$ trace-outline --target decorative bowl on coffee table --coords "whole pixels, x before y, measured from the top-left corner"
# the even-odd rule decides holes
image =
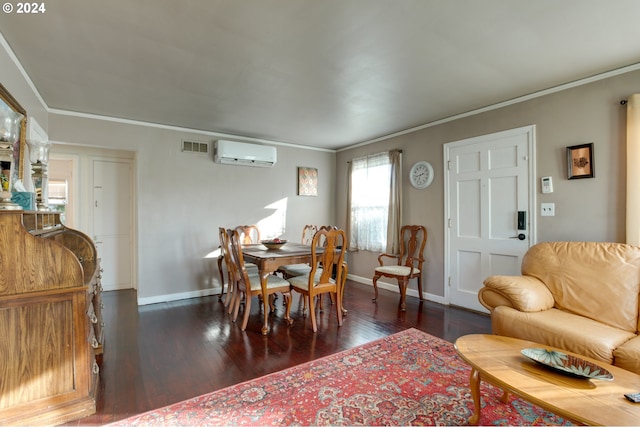
[[[599,365],[572,355],[557,351],[549,350],[542,348],[525,348],[520,351],[524,356],[541,364],[552,368],[566,374],[581,378],[605,380],[613,380],[613,375],[608,371]]]

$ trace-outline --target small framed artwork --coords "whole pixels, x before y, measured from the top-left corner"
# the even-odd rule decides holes
[[[298,167],[298,195],[303,196],[318,196],[318,171],[316,168],[306,167]]]
[[[568,179],[592,178],[595,176],[594,171],[594,144],[589,142],[588,144],[584,144],[567,147],[567,157]]]

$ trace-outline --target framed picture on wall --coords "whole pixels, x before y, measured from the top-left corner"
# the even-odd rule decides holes
[[[567,147],[567,159],[568,179],[593,178],[594,176],[594,162],[593,160],[594,156],[593,143],[587,143],[589,144],[584,144]]]
[[[298,195],[303,196],[317,196],[318,192],[318,169],[309,167],[298,167]]]

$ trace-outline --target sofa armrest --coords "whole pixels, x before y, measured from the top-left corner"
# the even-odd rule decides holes
[[[552,308],[555,302],[552,294],[543,282],[532,276],[490,276],[484,280],[484,287],[478,292],[478,297],[481,304],[491,311],[498,306],[508,306],[523,312],[533,312],[546,310]]]

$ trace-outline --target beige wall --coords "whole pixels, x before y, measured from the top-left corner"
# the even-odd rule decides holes
[[[121,151],[128,150],[135,159],[135,184],[137,219],[138,299],[146,303],[182,295],[187,296],[218,286],[218,274],[215,259],[204,257],[218,247],[218,226],[233,227],[243,224],[255,224],[274,214],[284,214],[285,230],[279,237],[296,241],[301,239],[302,229],[306,223],[327,224],[334,222],[335,152],[312,150],[276,144],[278,157],[276,165],[270,168],[260,168],[215,164],[211,156],[180,152],[182,139],[211,143],[216,138],[212,136],[109,121],[55,114],[51,114],[49,120],[49,135],[61,152],[73,152],[73,146],[59,146],[60,142],[80,145],[83,153],[92,146],[98,154],[105,155],[104,147]],[[316,167],[319,171],[319,197],[297,196],[297,166]],[[276,212],[271,206],[276,202],[286,209]],[[84,225],[90,234],[90,222]],[[88,177],[83,180],[86,186],[90,181]],[[80,193],[91,195],[84,188]]]
[[[89,164],[92,156],[122,157],[135,159],[135,210],[136,272],[135,283],[140,301],[151,302],[191,297],[208,293],[219,285],[216,261],[205,256],[218,248],[217,228],[258,222],[273,214],[272,204],[277,202],[285,206],[284,215],[285,230],[280,237],[298,241],[305,223],[335,224],[335,155],[333,151],[308,149],[287,145],[277,145],[278,161],[273,168],[256,168],[214,164],[211,155],[203,157],[179,151],[183,139],[210,143],[217,138],[214,134],[206,134],[50,112],[35,93],[6,49],[0,49],[0,81],[25,108],[29,117],[35,117],[54,143],[52,153],[76,156],[80,163],[78,228],[91,235],[91,174]],[[315,197],[297,196],[297,166],[316,167],[319,171],[319,195]]]
[[[337,156],[336,219],[339,226],[345,226],[346,208],[346,162],[354,157],[398,147],[404,150],[404,223],[423,223],[430,233],[425,253],[428,259],[424,290],[437,300],[444,295],[444,205],[443,144],[450,142],[528,125],[535,125],[537,134],[536,185],[537,241],[562,240],[609,241],[623,242],[625,237],[625,211],[626,171],[625,142],[626,110],[619,102],[640,89],[640,70],[547,95],[498,109],[427,128],[379,142],[339,152]],[[568,180],[565,163],[565,147],[590,142],[594,143],[595,179]],[[415,190],[407,182],[408,172],[413,162],[425,159],[434,165],[435,177],[432,185],[426,190]],[[350,271],[358,280],[370,281],[376,262],[375,254],[363,252],[349,255]],[[538,179],[543,176],[553,176],[555,193],[542,195]],[[539,217],[540,203],[556,203],[556,217]]]
[[[0,82],[13,96],[27,112],[28,117],[35,117],[38,123],[45,129],[47,125],[47,113],[45,108],[22,75],[19,69],[15,64],[13,56],[10,56],[4,48],[0,48]],[[1,37],[0,41],[4,41]]]
[[[9,54],[5,48],[0,48],[0,82],[27,112],[27,119],[35,118],[39,125],[45,129],[47,126],[48,115],[46,109],[22,75],[14,60],[13,56]],[[23,179],[28,188],[31,188],[29,183],[30,167],[28,163],[28,155],[24,155],[21,161],[23,168]],[[4,39],[0,36],[0,43],[4,43]]]
[[[625,161],[624,144],[625,110],[618,101],[640,90],[640,70],[547,95],[495,110],[419,130],[372,144],[335,153],[278,146],[279,163],[271,170],[216,165],[209,159],[197,159],[179,152],[181,138],[209,142],[214,136],[48,113],[4,49],[0,49],[1,82],[42,126],[55,142],[104,149],[126,150],[136,161],[137,248],[138,266],[137,281],[141,298],[149,298],[196,293],[211,286],[212,264],[201,257],[217,244],[216,227],[253,222],[268,214],[267,204],[287,199],[286,238],[297,239],[305,223],[334,223],[344,227],[346,211],[346,162],[356,156],[392,148],[403,148],[405,181],[410,167],[416,160],[428,160],[434,165],[436,177],[430,188],[419,192],[405,183],[405,223],[420,223],[427,226],[429,233],[426,255],[428,259],[424,290],[436,299],[444,295],[444,239],[443,144],[458,140],[528,125],[536,125],[537,139],[536,176],[553,176],[555,193],[548,195],[537,194],[536,216],[541,202],[556,203],[556,217],[538,217],[537,241],[559,240],[624,241],[625,232]],[[567,181],[564,151],[567,145],[595,142],[595,178]],[[316,166],[320,172],[320,196],[316,198],[296,197],[295,166]],[[356,279],[370,280],[377,254],[363,252],[349,255],[350,271]]]

